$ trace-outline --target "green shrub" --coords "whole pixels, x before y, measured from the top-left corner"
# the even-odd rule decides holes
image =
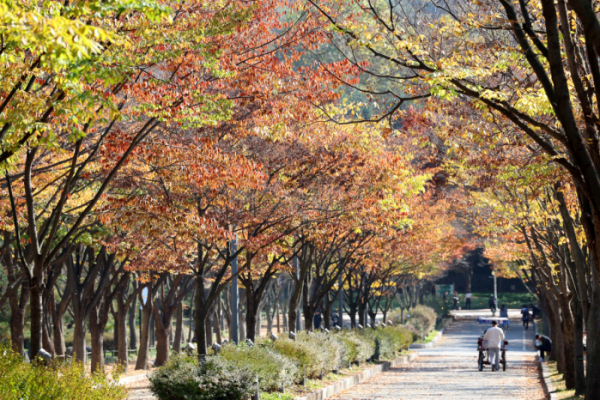
[[[435,312],[432,308],[423,305],[419,305],[410,310],[410,317],[408,322],[413,325],[418,332],[421,338],[426,336],[435,328],[437,316]]]
[[[76,363],[69,365],[56,362],[48,366],[37,363],[25,363],[21,357],[6,346],[0,346],[0,399],[5,400],[37,399],[70,400],[74,399],[83,400],[118,400],[127,398],[127,390],[111,381],[104,374],[96,374],[91,377],[85,375],[83,365]]]
[[[331,371],[336,370],[340,367],[342,350],[342,346],[335,338],[332,333],[317,332],[311,335],[304,333],[299,335],[298,341],[303,341],[319,349],[318,352],[322,360],[322,364],[321,368],[325,374]]]
[[[204,362],[199,365],[196,358],[182,354],[173,356],[165,365],[151,374],[149,378],[152,385],[151,390],[160,400],[245,400],[255,389],[255,378],[251,370],[235,364],[222,357],[216,356],[211,356]]]
[[[359,331],[361,336],[368,338],[374,343],[376,343],[376,352],[373,354],[375,359],[394,359],[399,351],[408,348],[413,341],[413,334],[407,329],[400,326],[392,326],[381,329],[366,329]]]
[[[360,335],[355,331],[343,331],[335,335],[336,340],[342,345],[342,365],[345,366],[352,362],[364,361],[372,357],[375,351],[375,344],[373,340]]]
[[[259,376],[260,388],[266,391],[274,391],[279,389],[283,386],[288,387],[292,385],[299,377],[299,371],[296,363],[289,358],[283,355],[278,353],[268,346],[263,347],[242,345],[238,347],[231,345],[225,345],[218,355],[228,360],[237,366],[245,366],[252,370],[254,374]]]
[[[279,338],[273,345],[274,350],[298,363],[299,367],[305,371],[307,377],[312,378],[316,378],[320,376],[321,372],[326,373],[340,367],[340,355],[342,352],[342,348],[339,342],[335,340],[334,335],[323,333],[308,334],[303,332],[297,335],[296,341],[286,338]]]
[[[282,355],[287,357],[297,363],[299,367],[303,368],[307,375],[310,375],[313,371],[320,374],[320,358],[317,349],[311,346],[306,342],[295,341],[288,338],[282,337],[273,343],[273,350]]]
[[[420,339],[420,334],[419,332],[412,324],[408,323],[403,326],[403,327],[411,332],[413,336],[413,341],[416,341]]]

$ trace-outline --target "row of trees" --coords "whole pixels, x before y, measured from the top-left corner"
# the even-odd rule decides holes
[[[600,151],[598,146],[600,121],[600,27],[598,3],[590,0],[537,0],[533,1],[485,0],[471,1],[309,1],[309,13],[319,20],[323,31],[328,32],[341,59],[361,70],[361,81],[353,86],[377,99],[382,110],[368,117],[373,120],[402,118],[405,129],[414,131],[421,140],[444,150],[446,170],[451,180],[471,191],[466,217],[474,222],[474,230],[489,240],[486,255],[527,280],[551,320],[559,370],[565,373],[567,385],[590,400],[600,398],[600,346],[597,338],[600,327],[600,218]],[[584,329],[587,333],[586,373],[582,355],[582,338]],[[420,107],[411,113],[401,107],[408,101],[418,101]],[[343,122],[339,115],[328,113],[328,119]]]
[[[0,310],[9,309],[12,349],[23,354],[27,335],[32,357],[42,348],[58,356],[66,353],[64,316],[73,319],[73,350],[77,360],[86,361],[86,331],[91,333],[92,371],[102,370],[104,331],[113,319],[119,361],[126,367],[136,310],[141,305],[141,333],[136,369],[148,368],[150,325],[156,330],[156,366],[169,359],[169,341],[175,317],[174,349],[178,351],[183,335],[183,301],[193,295],[194,334],[200,354],[206,354],[212,338],[213,315],[230,312],[228,288],[236,277],[242,283],[246,337],[253,339],[266,299],[284,294],[289,329],[293,331],[299,306],[309,327],[316,310],[323,310],[327,326],[341,276],[352,323],[365,323],[366,314],[390,309],[391,288],[408,287],[436,273],[469,247],[460,230],[453,223],[452,202],[442,188],[437,157],[411,141],[391,137],[388,127],[344,125],[322,121],[323,115],[355,115],[355,106],[344,104],[343,86],[356,84],[361,67],[347,62],[320,62],[331,38],[302,4],[275,0],[179,3],[159,0],[137,3],[119,1],[82,3],[0,1],[0,143],[4,179],[0,187],[0,228],[2,234]]]

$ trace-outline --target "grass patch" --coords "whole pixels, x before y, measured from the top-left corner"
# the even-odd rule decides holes
[[[271,393],[261,392],[260,397],[263,400],[294,400],[295,396],[291,394],[273,393]]]
[[[430,343],[435,337],[439,332],[440,331],[434,330],[431,332],[430,332],[428,336],[423,339],[416,341],[415,343],[421,344]]]
[[[584,399],[584,396],[576,396],[574,388],[567,390],[565,384],[564,376],[557,371],[556,362],[547,362],[549,373],[549,379],[553,384],[555,388],[558,400],[576,400]]]

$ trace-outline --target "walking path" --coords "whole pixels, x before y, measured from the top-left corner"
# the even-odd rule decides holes
[[[386,372],[335,397],[339,400],[401,400],[434,399],[477,400],[482,399],[541,400],[545,398],[540,379],[533,346],[534,336],[534,328],[524,331],[517,321],[512,321],[512,328],[506,334],[509,344],[507,354],[507,371],[492,372],[488,365],[481,373],[477,368],[477,338],[483,329],[476,321],[458,321],[445,331],[443,337],[435,348],[419,351],[419,358],[412,363]]]

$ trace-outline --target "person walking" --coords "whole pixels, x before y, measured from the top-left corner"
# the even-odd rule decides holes
[[[333,314],[332,319],[332,325],[333,327],[338,326],[339,326],[339,316],[337,314]]]
[[[551,352],[552,348],[552,340],[546,336],[538,334],[537,333],[536,338],[539,342],[539,345],[535,346],[537,350],[541,351],[540,352],[540,355],[539,362],[544,362],[545,360],[545,353],[547,352]]]
[[[320,310],[317,310],[314,315],[314,329],[320,329],[321,327],[322,318]]]
[[[472,295],[470,291],[466,293],[465,298],[465,309],[471,309],[471,299]]]
[[[499,371],[500,355],[501,347],[504,341],[505,337],[504,332],[497,325],[497,321],[493,320],[492,323],[492,327],[486,330],[483,339],[486,347],[489,351],[490,362],[492,366],[492,371]]]
[[[491,293],[489,300],[489,306],[493,314],[495,315],[497,308],[497,302],[495,296],[492,294]]]
[[[503,328],[505,331],[509,330],[509,326],[508,311],[507,306],[503,304],[501,307],[500,312],[500,317],[502,318],[506,318],[506,322],[504,324]]]
[[[458,294],[455,290],[453,298],[453,310],[458,310],[458,305],[459,299]]]
[[[521,310],[523,326],[524,329],[527,330],[529,326],[529,323],[530,315],[528,307],[525,305],[524,304]]]

